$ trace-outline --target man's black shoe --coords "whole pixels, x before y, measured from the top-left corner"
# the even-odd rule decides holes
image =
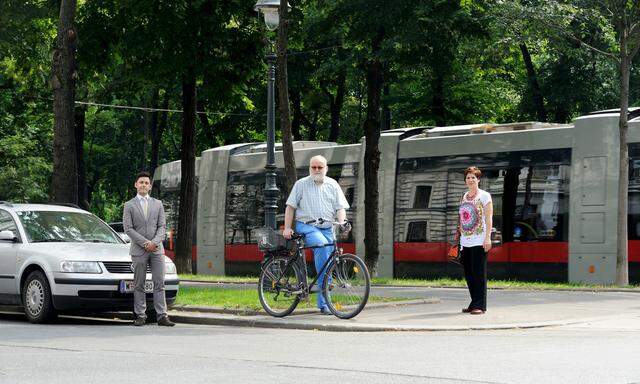
[[[136,317],[133,323],[134,326],[141,326],[145,325],[146,321],[147,320],[143,317]]]
[[[165,315],[164,317],[159,318],[157,322],[158,326],[166,326],[170,327],[175,326],[175,323],[169,320],[169,317]]]

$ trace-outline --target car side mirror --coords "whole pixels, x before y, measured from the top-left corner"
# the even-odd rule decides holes
[[[6,230],[4,231],[0,231],[0,241],[8,241],[15,242],[17,241],[17,237],[12,230]]]
[[[126,242],[124,243],[131,243],[131,240],[127,234],[123,233],[118,233],[122,240]]]

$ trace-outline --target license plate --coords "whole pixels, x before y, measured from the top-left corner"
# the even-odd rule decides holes
[[[122,293],[130,293],[134,291],[135,287],[135,282],[130,280],[121,280],[120,283],[119,287],[119,291]],[[144,287],[145,293],[149,293],[153,292],[153,281],[145,281]]]

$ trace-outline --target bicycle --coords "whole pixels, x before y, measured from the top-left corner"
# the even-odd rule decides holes
[[[334,226],[342,224],[333,221],[318,219],[307,222],[305,224],[320,224],[331,223],[334,227],[333,243],[325,245],[305,246],[303,243],[304,235],[294,233],[288,242],[279,232],[270,228],[259,229],[258,240],[259,249],[265,253],[265,259],[262,264],[259,279],[258,292],[261,305],[268,314],[275,317],[283,317],[289,315],[296,307],[302,299],[307,299],[320,276],[326,275],[320,292],[326,300],[327,306],[331,313],[342,319],[352,318],[362,311],[368,300],[370,289],[370,274],[365,264],[358,256],[344,252],[337,245]],[[304,250],[334,245],[334,249],[312,282],[308,284],[306,273],[306,263],[304,257]]]

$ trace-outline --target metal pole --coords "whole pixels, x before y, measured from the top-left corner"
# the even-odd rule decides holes
[[[264,200],[265,226],[269,227],[273,229],[277,229],[276,224],[277,198],[279,191],[276,184],[275,145],[275,99],[274,92],[276,55],[273,51],[273,47],[271,47],[270,52],[265,56],[268,64],[268,94],[267,127],[267,159],[265,168],[266,172],[266,178],[264,192]]]

